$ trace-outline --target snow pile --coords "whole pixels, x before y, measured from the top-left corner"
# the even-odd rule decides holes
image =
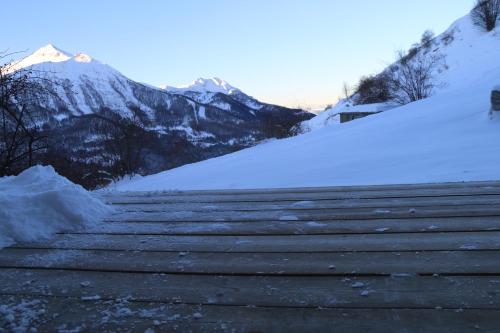
[[[110,208],[80,186],[72,183],[65,178],[58,175],[52,167],[35,166],[14,177],[8,177],[0,178],[0,248],[11,245],[19,241],[30,241],[40,238],[47,238],[56,232],[74,230],[97,225],[103,217],[111,212]]]

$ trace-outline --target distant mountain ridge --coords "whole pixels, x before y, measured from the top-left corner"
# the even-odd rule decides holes
[[[180,93],[189,91],[192,92],[198,92],[202,93],[206,92],[217,93],[222,93],[230,95],[240,90],[232,86],[225,81],[216,77],[207,79],[203,78],[199,78],[188,85],[177,87],[168,86],[168,84],[160,87],[170,92],[176,92]]]
[[[215,77],[208,79],[200,78],[187,85],[179,87],[164,86],[161,88],[171,93],[180,94],[194,99],[201,103],[215,103],[219,105],[220,101],[217,97],[217,94],[223,94],[229,96],[243,104],[252,110],[259,110],[269,104],[263,103],[252,97],[242,92],[240,89],[236,88],[220,78]]]

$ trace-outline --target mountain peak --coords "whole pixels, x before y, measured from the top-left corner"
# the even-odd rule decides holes
[[[195,91],[208,92],[231,94],[239,90],[220,78],[214,77],[208,79],[204,78],[199,78],[190,84],[186,86],[181,87],[182,89]]]
[[[31,55],[24,59],[35,58],[41,61],[46,62],[58,62],[68,60],[72,55],[58,48],[51,44],[47,44],[47,45],[42,47],[37,50]]]
[[[241,91],[225,81],[216,77],[207,79],[205,78],[200,78],[194,81],[189,84],[178,87],[173,87],[166,85],[159,87],[172,92],[191,92],[204,93],[208,92],[213,93],[221,93],[229,95],[233,94],[236,92]]]
[[[89,63],[93,61],[93,58],[90,56],[86,54],[82,53],[78,53],[77,55],[72,58],[77,62],[88,63]]]
[[[51,44],[48,44],[40,48],[30,55],[24,58],[19,61],[14,65],[14,69],[18,69],[23,68],[42,63],[51,62],[61,62],[69,60],[72,56],[71,54],[61,50]]]

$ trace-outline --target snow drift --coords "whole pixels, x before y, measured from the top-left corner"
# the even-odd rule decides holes
[[[489,115],[491,90],[500,83],[500,40],[498,36],[500,29],[486,33],[474,27],[468,15],[454,23],[450,29],[436,39],[443,42],[433,50],[445,54],[449,69],[438,76],[443,86],[433,97],[348,123],[329,126],[313,126],[313,132],[288,139],[271,142],[225,156],[182,167],[117,186],[118,190],[137,191],[180,189],[215,189],[355,185],[500,180],[500,119],[491,119]]]
[[[46,238],[59,231],[65,231],[76,230],[95,225],[101,221],[103,217],[111,212],[110,208],[80,186],[72,183],[65,178],[57,174],[51,166],[35,166],[14,177],[8,177],[0,178],[0,248],[11,245],[19,241],[29,241],[41,238]]]

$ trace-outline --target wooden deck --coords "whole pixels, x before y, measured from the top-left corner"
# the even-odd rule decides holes
[[[155,332],[407,332],[500,332],[500,182],[435,184],[235,191],[204,191],[152,193],[106,194],[103,198],[116,207],[116,213],[101,226],[84,232],[62,233],[52,239],[18,245],[0,251],[0,332],[9,332],[24,319],[41,332]]]

